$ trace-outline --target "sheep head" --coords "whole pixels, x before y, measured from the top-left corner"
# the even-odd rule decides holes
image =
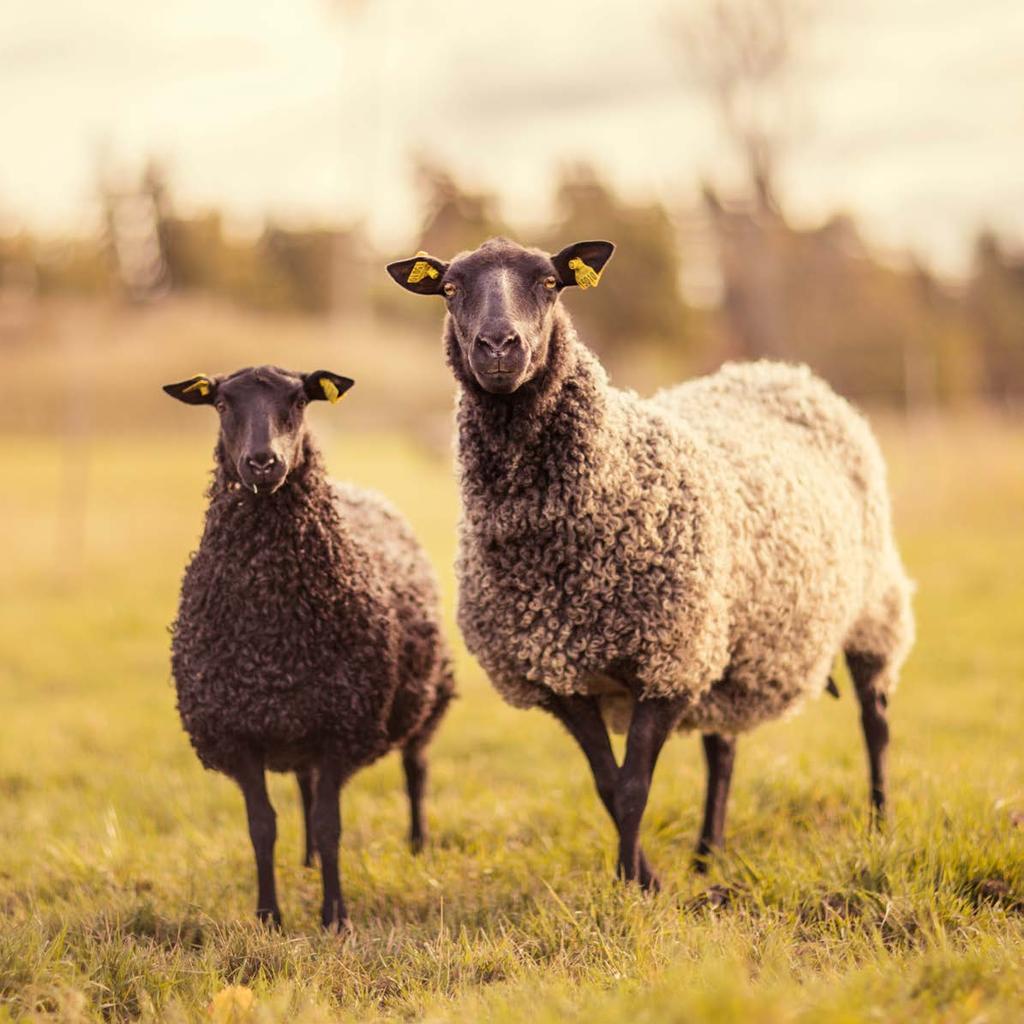
[[[248,490],[257,495],[274,493],[283,485],[288,475],[301,461],[306,430],[304,410],[309,401],[320,400],[335,402],[355,383],[350,379],[325,370],[302,374],[267,366],[242,369],[224,376],[198,375],[164,387],[165,393],[189,405],[213,405],[220,417],[219,452],[227,472]]]
[[[509,395],[542,371],[547,359],[552,322],[562,289],[573,286],[595,287],[615,247],[607,241],[577,242],[552,255],[497,237],[470,252],[463,252],[447,263],[424,253],[387,265],[388,272],[399,285],[417,294],[443,296],[459,351],[463,379],[491,394]]]

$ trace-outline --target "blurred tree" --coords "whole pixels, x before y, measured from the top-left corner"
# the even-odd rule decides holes
[[[350,306],[359,286],[357,271],[366,261],[354,258],[364,250],[360,233],[354,230],[345,231],[321,227],[296,230],[268,224],[258,248],[258,254],[267,264],[267,272],[280,279],[287,292],[287,305],[310,313],[323,314],[330,313],[336,304],[342,308]]]
[[[498,199],[492,193],[470,191],[446,168],[436,161],[421,155],[413,162],[413,172],[423,211],[422,226],[413,249],[428,251],[442,259],[449,259],[461,251],[475,248],[488,238],[512,233],[500,216]],[[394,288],[391,282],[375,268],[375,273],[369,284],[375,312],[407,320],[411,317],[419,319],[424,327],[435,322],[436,312],[431,303],[408,303]]]
[[[447,259],[464,250],[474,248],[490,237],[509,234],[509,230],[499,215],[497,198],[493,194],[468,191],[461,186],[450,172],[435,162],[421,156],[415,164],[416,183],[423,198],[424,220],[418,247]]]
[[[169,270],[165,258],[161,228],[166,202],[165,173],[159,162],[150,160],[137,187],[120,188],[113,185],[104,167],[99,167],[98,186],[104,216],[104,238],[124,294],[133,301],[148,301],[165,295],[171,285]]]
[[[578,298],[567,292],[575,316],[587,341],[614,362],[637,356],[639,347],[655,350],[676,368],[684,363],[688,351],[688,311],[679,291],[680,260],[674,225],[660,203],[631,204],[619,198],[590,165],[578,164],[564,169],[556,191],[555,227],[541,242],[553,253],[573,241],[602,237],[614,242],[620,252],[601,279],[601,287]]]
[[[683,58],[683,74],[708,101],[723,137],[737,157],[743,185],[728,199],[711,183],[704,185],[703,200],[716,240],[722,292],[721,308],[729,352],[739,357],[797,359],[809,363],[843,392],[865,399],[898,402],[910,410],[933,408],[938,401],[958,399],[973,389],[976,373],[973,341],[957,303],[924,269],[896,270],[873,259],[851,219],[839,216],[815,229],[797,229],[788,221],[779,198],[777,174],[796,122],[794,86],[801,71],[816,11],[812,0],[707,0],[674,20],[674,39]]]
[[[0,295],[6,302],[13,296],[30,301],[36,297],[39,286],[33,239],[24,232],[16,235],[0,236]]]
[[[1024,394],[1024,256],[1008,254],[993,231],[982,231],[976,240],[973,272],[966,296],[967,308],[971,323],[978,335],[984,370],[983,389],[987,397],[1002,404],[1020,403]]]
[[[974,392],[977,376],[975,345],[959,301],[920,264],[904,270],[882,264],[871,254],[851,218],[838,215],[819,227],[801,230],[792,226],[778,213],[739,204],[726,206],[711,192],[706,200],[718,223],[725,287],[723,310],[731,333],[745,340],[742,356],[769,356],[808,363],[842,392],[862,400],[900,404],[913,413],[933,409],[937,404],[961,401]],[[785,329],[766,334],[757,319],[764,308],[758,297],[771,293],[771,308]],[[767,255],[763,263],[750,259],[751,238],[756,237],[756,251]]]
[[[671,35],[681,56],[680,73],[708,102],[723,138],[740,164],[742,183],[736,201],[742,216],[730,216],[715,186],[705,184],[704,201],[717,241],[722,282],[722,302],[730,351],[741,358],[782,355],[789,326],[780,296],[786,284],[777,241],[782,214],[777,196],[777,171],[792,131],[794,86],[811,20],[811,0],[707,0],[673,17]]]
[[[307,312],[324,314],[330,311],[333,299],[333,272],[334,250],[337,233],[328,229],[290,230],[271,224],[266,227],[257,250],[259,257],[269,264],[268,271],[281,278],[287,292],[289,305]]]
[[[165,175],[151,167],[144,182],[158,215],[158,236],[169,285],[176,291],[205,291],[224,295],[239,303],[260,308],[289,308],[323,316],[340,304],[353,304],[358,289],[365,286],[364,276],[356,272],[356,255],[366,247],[360,231],[318,226],[299,229],[268,222],[258,239],[231,237],[225,230],[222,213],[215,210],[188,217],[176,214]]]
[[[773,206],[777,166],[793,125],[794,82],[814,10],[810,0],[706,0],[671,18],[672,35],[683,58],[680,65],[682,76],[708,99],[724,136],[741,160],[753,200],[766,207]]]
[[[25,252],[30,254],[32,269],[30,275],[40,296],[59,294],[83,295],[108,293],[115,285],[103,246],[94,238],[61,237],[48,239],[28,238]],[[19,273],[26,273],[23,266]]]
[[[224,267],[229,258],[226,254],[222,215],[217,211],[210,211],[190,218],[180,217],[165,210],[159,227],[172,286],[175,290],[184,291],[208,289],[218,291],[224,284]]]
[[[727,204],[710,184],[705,184],[703,191],[704,206],[711,220],[721,280],[721,305],[726,331],[726,349],[730,355],[740,358],[776,357],[783,353],[788,329],[780,296],[785,286],[786,268],[781,260],[780,239],[786,229],[777,207],[764,201],[766,193],[760,193],[757,202],[746,199]]]

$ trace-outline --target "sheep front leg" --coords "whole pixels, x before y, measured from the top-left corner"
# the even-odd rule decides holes
[[[257,871],[258,893],[256,915],[262,922],[280,926],[282,919],[280,909],[277,901],[273,859],[276,840],[276,814],[270,802],[266,786],[265,771],[262,758],[252,752],[248,752],[236,768],[235,777],[242,790],[246,806],[250,836],[255,855]]]
[[[647,802],[654,769],[664,743],[678,720],[684,706],[684,702],[667,698],[636,700],[627,738],[626,755],[616,783],[614,799],[615,815],[619,831],[619,850],[618,873],[625,881],[642,881],[640,874],[639,828]]]
[[[615,757],[598,702],[595,698],[575,695],[567,697],[555,695],[544,708],[561,722],[583,751],[590,767],[599,797],[614,824],[618,827],[615,806],[615,793],[620,769]],[[650,866],[642,849],[638,853],[638,876],[642,888],[658,891],[660,882]]]
[[[339,868],[339,849],[341,833],[340,809],[339,804],[342,778],[337,766],[330,763],[322,763],[316,772],[312,817],[315,842],[321,865],[323,892],[321,919],[323,927],[330,930],[342,931],[348,927],[349,921],[341,890]]]
[[[703,824],[693,864],[694,870],[702,874],[708,871],[708,855],[715,849],[723,846],[726,810],[736,750],[736,738],[712,733],[701,736],[707,768],[707,788]]]

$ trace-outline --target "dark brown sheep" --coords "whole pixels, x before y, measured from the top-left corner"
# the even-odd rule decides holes
[[[451,668],[441,629],[436,583],[430,565],[406,523],[380,496],[330,481],[303,415],[308,400],[337,400],[353,382],[327,371],[300,374],[259,366],[221,377],[199,376],[164,388],[170,395],[189,404],[214,406],[221,420],[203,537],[185,572],[178,617],[173,626],[172,665],[182,722],[203,765],[233,777],[243,790],[258,872],[258,917],[280,924],[273,865],[276,824],[265,783],[266,769],[297,773],[306,827],[305,863],[318,853],[323,876],[322,924],[339,929],[348,922],[338,871],[340,787],[356,771],[396,747],[401,748],[411,808],[411,843],[416,851],[424,841],[422,799],[426,776],[425,749],[454,691]]]

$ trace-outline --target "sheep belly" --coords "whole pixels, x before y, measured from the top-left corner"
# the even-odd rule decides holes
[[[627,732],[632,719],[635,697],[626,686],[604,673],[591,673],[581,679],[583,692],[588,696],[597,697],[602,716],[608,729],[620,735]]]

